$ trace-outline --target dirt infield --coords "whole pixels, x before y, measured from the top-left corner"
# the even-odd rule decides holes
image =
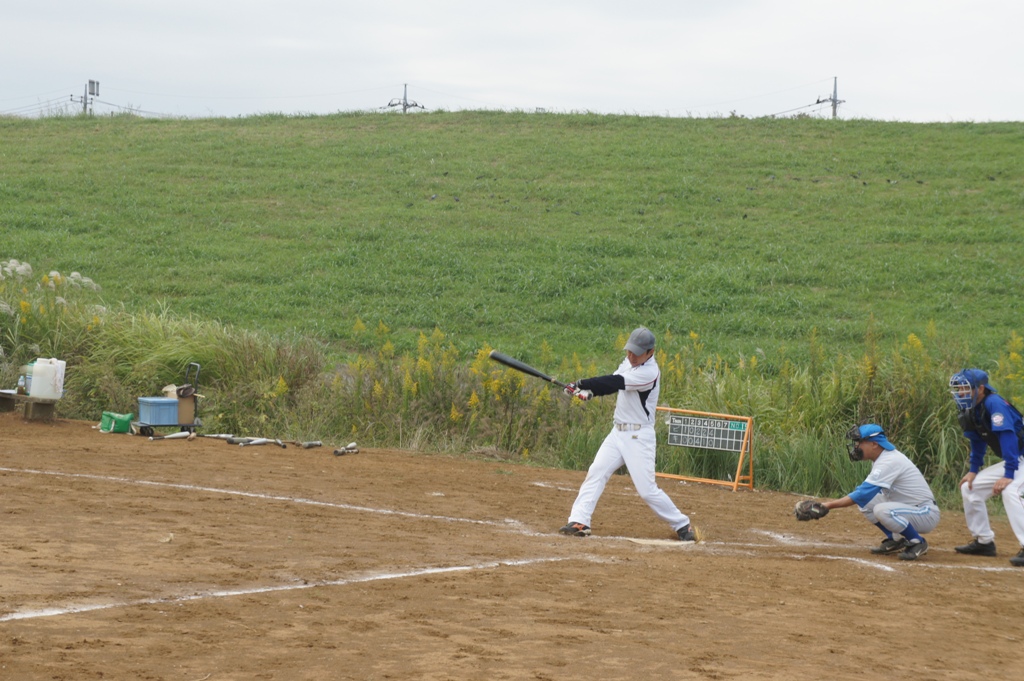
[[[233,446],[213,439],[159,441],[99,433],[83,422],[27,423],[15,414],[0,414],[0,679],[139,679],[185,681],[261,679],[881,679],[1009,679],[1024,674],[1023,572],[1007,563],[1017,546],[1004,519],[996,520],[998,559],[958,556],[951,547],[968,538],[961,513],[947,512],[930,538],[933,550],[916,564],[868,554],[881,537],[849,508],[820,521],[799,524],[790,516],[794,496],[665,481],[660,484],[707,536],[701,544],[681,545],[637,497],[627,476],[613,476],[594,519],[594,537],[581,539],[558,536],[583,473],[379,450],[338,457],[323,449]]]

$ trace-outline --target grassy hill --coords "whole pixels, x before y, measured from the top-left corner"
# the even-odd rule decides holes
[[[989,369],[1002,394],[1024,403],[1024,340],[1018,334],[1024,188],[1024,123],[932,125],[803,119],[670,119],[617,116],[466,112],[192,120],[113,118],[0,119],[0,341],[0,385],[13,386],[19,364],[40,355],[66,358],[70,369],[62,414],[97,419],[103,410],[132,411],[139,395],[152,395],[194,360],[204,367],[203,425],[219,432],[464,452],[578,468],[587,466],[610,418],[612,401],[581,405],[488,360],[480,348],[493,346],[567,379],[612,369],[627,331],[643,323],[658,333],[663,405],[753,416],[756,422],[757,485],[815,494],[845,494],[864,474],[843,455],[842,435],[855,421],[877,421],[922,468],[944,503],[956,506],[966,450],[945,385],[951,372],[969,362]],[[735,469],[733,457],[659,445],[658,469],[722,479]],[[69,274],[75,270],[104,286],[99,294]],[[10,258],[32,263],[31,276],[10,264]]]
[[[944,341],[966,344],[977,363],[993,359],[1019,324],[1024,197],[1024,123],[922,124],[804,119],[689,119],[479,112],[189,120],[143,120],[130,117],[0,120],[0,257],[27,260],[39,270],[79,271],[103,285],[105,299],[142,311],[166,304],[172,311],[275,333],[294,331],[327,340],[341,356],[358,347],[357,319],[372,329],[383,321],[401,350],[438,326],[465,353],[487,344],[535,361],[545,341],[556,357],[573,353],[608,361],[617,335],[639,324],[682,337],[693,332],[722,356],[805,356],[812,332],[825,348],[857,354],[872,323],[879,342],[897,344],[913,333],[923,337],[930,321]]]

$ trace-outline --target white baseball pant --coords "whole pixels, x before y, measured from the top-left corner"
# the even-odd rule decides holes
[[[1001,461],[980,471],[975,478],[971,490],[965,482],[961,487],[966,524],[972,535],[982,543],[994,542],[994,533],[991,527],[985,501],[992,496],[994,483],[1004,476],[1004,465]],[[1001,496],[1009,523],[1020,545],[1024,548],[1024,500],[1021,495],[1024,487],[1024,472],[1018,469],[1012,482],[1006,487]]]
[[[600,447],[574,502],[569,519],[569,523],[578,522],[590,527],[593,513],[607,482],[617,469],[625,464],[638,493],[659,518],[668,523],[675,531],[689,524],[689,518],[679,511],[667,494],[657,486],[655,474],[656,436],[654,427],[649,425],[636,430],[619,430],[614,427]]]
[[[879,523],[894,534],[901,534],[909,524],[920,534],[930,533],[938,524],[940,517],[940,510],[933,504],[912,505],[905,503],[887,501],[883,495],[879,494],[868,505],[861,509],[862,513],[871,524]]]

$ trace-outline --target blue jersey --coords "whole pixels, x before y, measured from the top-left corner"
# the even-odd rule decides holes
[[[989,393],[983,401],[970,410],[969,419],[961,421],[965,435],[971,443],[970,472],[978,473],[983,466],[986,447],[991,447],[994,453],[1003,457],[1005,477],[1012,478],[1018,468],[1021,452],[1020,441],[1024,431],[1024,420],[1016,408],[996,393]]]

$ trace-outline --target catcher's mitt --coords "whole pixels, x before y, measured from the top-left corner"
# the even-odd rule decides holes
[[[794,508],[794,514],[797,520],[802,521],[816,520],[825,517],[829,512],[829,508],[820,502],[806,499],[797,503]]]

